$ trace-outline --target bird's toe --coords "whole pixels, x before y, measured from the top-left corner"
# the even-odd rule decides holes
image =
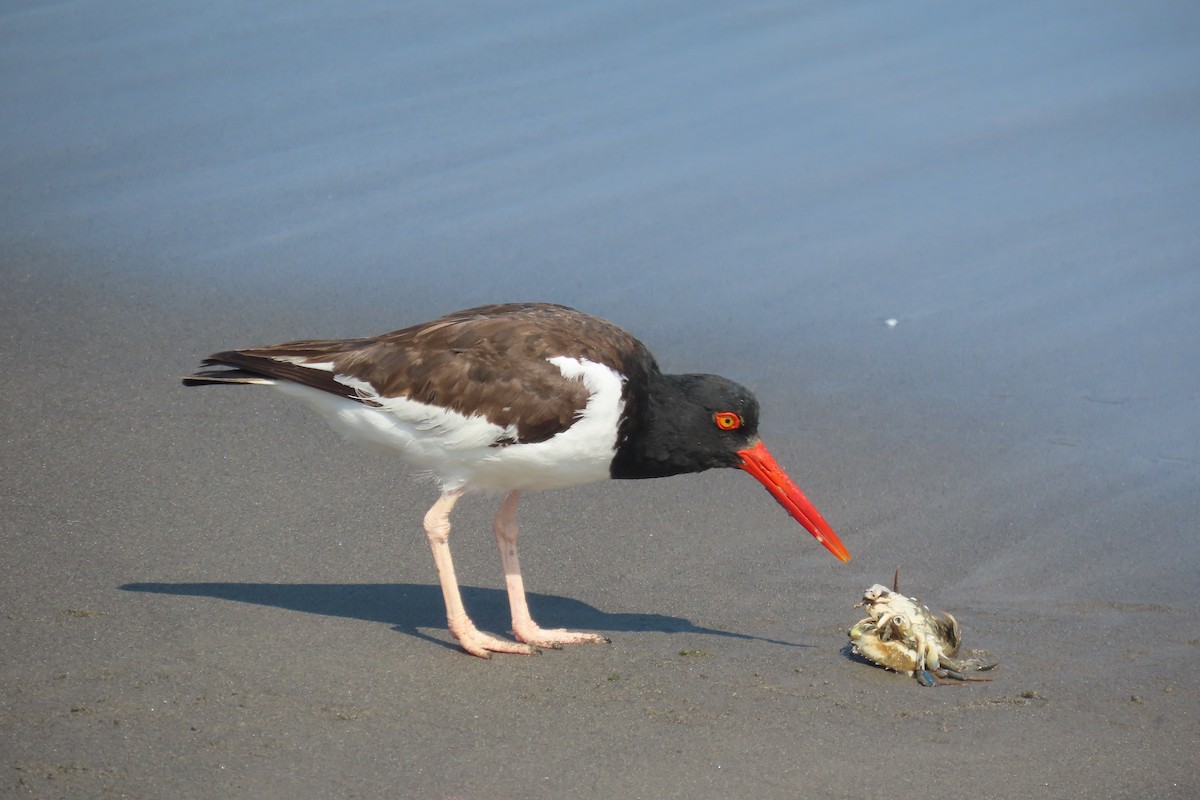
[[[519,641],[538,647],[561,649],[564,645],[575,644],[607,644],[612,642],[608,637],[596,633],[573,631],[562,629],[543,629],[535,625],[531,627],[525,627],[513,632]]]
[[[539,646],[529,643],[508,641],[476,630],[472,630],[457,636],[461,647],[468,653],[483,658],[491,658],[492,653],[531,655],[540,654]]]

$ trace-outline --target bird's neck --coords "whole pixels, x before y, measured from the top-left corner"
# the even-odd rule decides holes
[[[615,479],[647,479],[702,471],[719,465],[701,457],[691,445],[686,431],[707,419],[708,413],[694,401],[690,387],[697,376],[654,373],[645,378],[646,382],[644,391],[633,390],[627,393],[627,414],[619,435],[617,450],[611,465],[611,476]]]

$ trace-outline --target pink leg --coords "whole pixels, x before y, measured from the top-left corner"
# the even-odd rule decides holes
[[[519,500],[519,492],[513,490],[502,502],[493,526],[504,569],[511,610],[513,631],[519,641],[538,647],[557,648],[564,644],[587,643],[608,643],[609,639],[599,634],[569,631],[564,629],[542,629],[532,619],[527,605],[516,544],[519,531],[515,518],[516,510]]]
[[[424,526],[433,554],[446,606],[449,629],[467,652],[480,657],[489,658],[491,652],[526,654],[537,652],[531,645],[502,640],[477,630],[465,611],[454,569],[448,543],[450,528],[449,515],[454,505],[462,494],[462,490],[454,490],[442,494],[425,516]]]

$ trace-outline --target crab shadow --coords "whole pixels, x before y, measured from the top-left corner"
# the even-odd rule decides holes
[[[456,649],[457,644],[424,632],[428,630],[444,631],[447,625],[440,586],[424,584],[301,584],[213,582],[209,583],[169,583],[139,582],[119,586],[124,591],[195,597],[203,597],[268,606],[294,611],[382,623],[410,636]],[[688,633],[755,641],[791,647],[812,647],[807,645],[696,625],[685,618],[658,614],[606,612],[572,598],[530,592],[527,597],[533,616],[546,627],[565,627],[604,632],[643,632]],[[507,594],[503,590],[463,586],[461,592],[469,613],[481,630],[509,631]]]

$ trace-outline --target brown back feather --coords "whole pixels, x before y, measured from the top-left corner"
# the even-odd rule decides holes
[[[541,442],[570,427],[587,403],[588,393],[580,380],[569,380],[546,358],[562,356],[610,364],[627,377],[626,400],[633,398],[633,385],[644,385],[648,371],[657,371],[657,365],[639,341],[613,324],[562,306],[546,304],[489,305],[457,312],[436,320],[378,336],[344,340],[308,340],[214,354],[204,363],[226,365],[272,378],[291,381],[363,402],[355,390],[334,380],[330,372],[274,359],[281,356],[317,363],[333,362],[335,373],[370,383],[381,397],[402,397],[451,409],[464,414],[478,413],[499,426],[516,425],[519,442]]]

